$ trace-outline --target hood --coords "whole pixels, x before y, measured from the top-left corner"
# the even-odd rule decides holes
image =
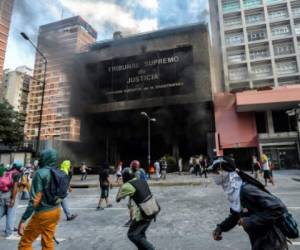
[[[57,166],[57,162],[58,156],[56,150],[52,149],[47,149],[43,151],[42,152],[40,156],[39,163],[40,168],[46,167],[55,167]]]
[[[64,172],[68,175],[70,171],[71,165],[71,164],[70,160],[65,160],[65,162],[64,160],[60,166],[60,170]]]

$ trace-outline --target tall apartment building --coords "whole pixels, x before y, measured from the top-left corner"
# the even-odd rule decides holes
[[[70,87],[73,82],[66,76],[73,73],[70,70],[75,54],[82,50],[82,48],[88,44],[95,42],[97,35],[96,31],[86,22],[79,16],[74,17],[41,26],[39,30],[38,41],[38,48],[44,54],[48,61],[46,79],[46,84],[44,98],[41,134],[41,140],[53,139],[70,140],[78,140],[80,133],[80,125],[79,121],[69,116]],[[37,52],[35,61],[34,78],[38,81],[34,81],[30,90],[30,97],[28,113],[26,124],[27,128],[26,134],[29,139],[33,139],[38,135],[39,118],[41,105],[44,70],[44,60]]]
[[[13,70],[4,70],[3,80],[1,90],[1,94],[2,98],[6,100],[9,104],[13,106],[14,110],[26,115],[28,102],[29,90],[33,72],[32,69],[25,66],[21,66]]]
[[[300,99],[300,0],[210,0],[211,22],[214,60],[220,65],[219,76],[215,82],[214,90],[217,142],[220,154],[231,152],[249,157],[257,150],[267,153],[273,161],[276,167],[291,167],[299,165],[300,154],[299,137],[299,122],[296,115],[288,116],[288,109],[299,109]],[[228,131],[231,126],[232,132]]]
[[[6,50],[8,37],[11,19],[14,2],[14,0],[1,0],[0,3],[0,81],[2,80],[3,72],[3,67],[5,58],[5,54]]]

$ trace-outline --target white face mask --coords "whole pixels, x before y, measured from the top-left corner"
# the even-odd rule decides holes
[[[213,178],[214,181],[216,185],[222,185],[224,182],[226,178],[227,176],[228,178],[229,173],[225,171],[219,171],[219,174],[218,175],[214,175]]]

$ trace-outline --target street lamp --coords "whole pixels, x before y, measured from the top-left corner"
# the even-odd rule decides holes
[[[152,122],[156,122],[156,118],[150,118],[148,114],[146,112],[142,112],[140,113],[141,115],[146,117],[148,122],[148,166],[150,166],[151,162],[151,138],[150,123]]]
[[[39,151],[40,141],[41,130],[42,122],[43,109],[44,99],[45,88],[46,82],[47,62],[48,63],[47,59],[44,55],[39,49],[24,32],[21,32],[20,35],[31,44],[44,60],[44,70],[43,79],[42,84],[43,82],[42,89],[42,97],[40,111],[38,128],[38,132],[36,146],[36,153],[40,152]]]

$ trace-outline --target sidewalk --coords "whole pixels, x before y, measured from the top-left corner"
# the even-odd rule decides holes
[[[167,179],[165,180],[149,180],[148,183],[151,186],[181,186],[209,184],[210,180],[208,179],[197,177],[193,175],[183,174],[184,175],[179,175],[176,173],[171,173],[167,175]],[[80,180],[81,176],[79,175],[74,175],[71,182],[71,187],[76,188],[86,188],[99,187],[98,175],[88,175],[87,180],[83,181]],[[119,184],[115,183],[116,179],[112,174],[111,178],[113,181],[113,186],[116,187],[121,185]]]

